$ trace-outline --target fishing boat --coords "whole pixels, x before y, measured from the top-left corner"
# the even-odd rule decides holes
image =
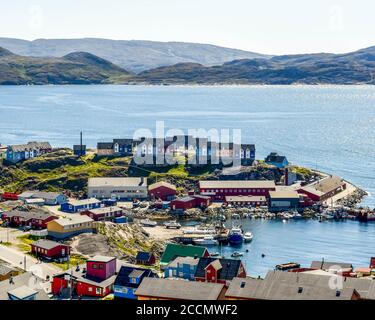
[[[151,220],[147,218],[148,219],[144,219],[140,221],[141,225],[148,227],[153,227],[157,226],[157,222],[153,221],[151,221]]]
[[[231,256],[235,258],[237,257],[241,257],[245,254],[242,252],[233,252]]]
[[[199,239],[195,239],[193,240],[194,244],[198,245],[207,246],[211,246],[218,245],[218,241],[216,240],[211,236],[206,236],[206,237]]]
[[[253,239],[253,234],[250,232],[246,232],[243,237],[245,242],[251,242]]]
[[[292,218],[296,220],[301,219],[304,217],[296,211],[295,213],[294,211]]]
[[[300,268],[300,264],[293,262],[289,262],[291,263],[288,263],[276,265],[276,270],[283,271],[287,271]]]
[[[176,221],[167,221],[169,222],[165,222],[164,225],[166,229],[179,229],[181,228],[181,224],[180,224]]]
[[[218,252],[212,252],[211,254],[210,252],[210,257],[219,257],[220,255],[220,253]]]
[[[229,233],[228,238],[228,242],[232,245],[239,245],[243,243],[243,233],[241,229],[242,228],[236,227],[232,227],[232,228]]]

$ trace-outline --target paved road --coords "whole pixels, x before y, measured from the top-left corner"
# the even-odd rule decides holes
[[[48,275],[51,279],[54,274],[61,272],[61,269],[53,265],[45,263],[40,263],[34,258],[26,254],[24,254],[12,248],[6,246],[0,245],[0,259],[1,259],[16,267],[23,269],[26,261],[26,271],[32,272],[41,278],[45,280]]]

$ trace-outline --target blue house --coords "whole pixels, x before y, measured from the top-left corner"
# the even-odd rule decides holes
[[[75,213],[88,210],[100,208],[101,206],[101,201],[98,200],[94,198],[90,198],[90,199],[79,200],[75,200],[75,199],[71,200],[66,203],[61,204],[61,211],[69,213]]]
[[[151,270],[147,269],[122,266],[118,274],[114,284],[114,295],[115,299],[137,299],[135,292],[138,288],[142,281],[145,277],[158,278],[157,274]]]
[[[278,155],[276,152],[271,152],[265,159],[265,163],[271,165],[275,166],[278,168],[284,168],[289,165],[289,163],[286,157]]]
[[[194,281],[198,263],[199,263],[199,258],[191,257],[177,257],[170,263],[167,266],[164,270],[164,277],[167,278],[180,278],[188,280]]]
[[[25,160],[41,156],[42,155],[51,152],[52,150],[50,143],[46,142],[28,142],[27,144],[21,145],[12,145],[8,146],[6,154],[6,160],[15,163]]]
[[[85,156],[86,154],[86,145],[74,145],[73,148],[73,152],[75,156],[80,157]]]

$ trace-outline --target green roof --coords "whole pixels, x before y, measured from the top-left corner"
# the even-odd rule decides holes
[[[189,245],[185,245],[175,244],[169,243],[166,248],[161,258],[160,264],[167,265],[177,257],[199,257],[197,258],[203,257],[207,249],[204,247]]]

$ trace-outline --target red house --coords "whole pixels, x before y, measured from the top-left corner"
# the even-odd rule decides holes
[[[18,195],[14,193],[4,192],[5,193],[1,194],[0,198],[5,201],[14,201],[18,200]]]
[[[191,195],[193,196],[189,196],[173,200],[170,204],[170,208],[173,210],[186,210],[199,207],[204,208],[208,207],[211,203],[211,198],[206,196],[196,195]]]
[[[157,200],[159,199],[163,201],[169,201],[173,200],[176,196],[177,193],[176,186],[167,182],[161,181],[163,182],[158,182],[153,184],[149,186],[149,195],[152,200]]]
[[[18,227],[31,227],[35,229],[43,229],[47,228],[47,223],[57,218],[57,217],[47,213],[35,212],[18,211],[14,210],[15,211],[4,212],[1,218],[6,221],[11,225]]]
[[[120,208],[116,206],[112,206],[110,207],[105,207],[87,210],[80,213],[82,215],[86,215],[93,219],[95,221],[111,221],[118,217],[124,216],[123,215],[123,210]]]
[[[269,191],[276,191],[276,186],[274,181],[266,180],[224,180],[214,180],[210,181],[199,181],[200,195],[210,196],[214,200],[224,201],[226,196],[262,196],[269,197]]]
[[[370,264],[370,266],[368,266],[372,269],[375,269],[375,257],[371,257]]]
[[[39,240],[31,244],[32,252],[34,254],[38,257],[41,257],[49,259],[66,259],[69,257],[70,253],[70,247],[67,245],[60,243],[48,240]]]
[[[195,275],[195,281],[206,282],[211,282],[225,284],[237,277],[242,278],[246,278],[246,271],[243,265],[241,260],[229,259],[220,259],[214,258],[208,257],[210,258],[200,258],[197,267]]]
[[[52,293],[55,295],[64,295],[68,287],[69,281],[72,285],[72,294],[75,296],[82,297],[82,296],[102,298],[113,292],[113,286],[116,279],[116,258],[110,257],[97,256],[87,261],[86,268],[81,266],[71,275],[70,272],[65,272],[54,276],[52,284]]]

